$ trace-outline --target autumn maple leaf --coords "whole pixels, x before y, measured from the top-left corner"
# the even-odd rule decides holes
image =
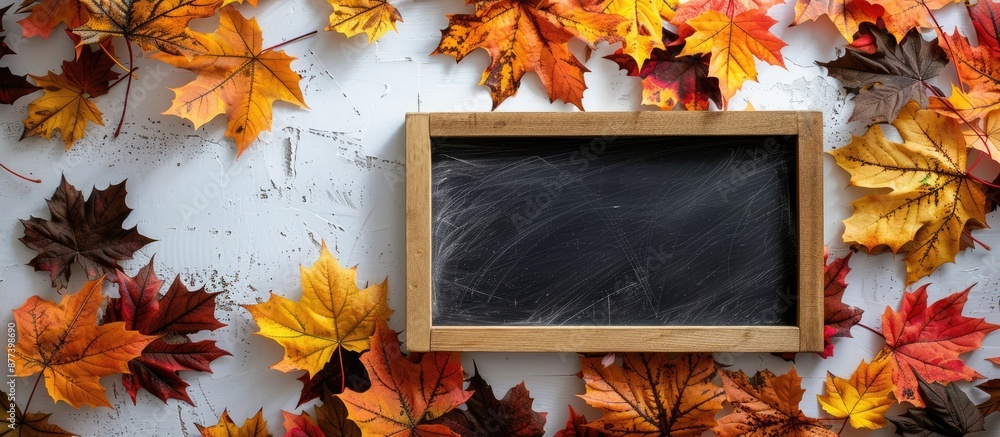
[[[47,390],[55,402],[62,400],[77,408],[81,405],[111,406],[99,381],[101,377],[128,371],[127,362],[139,356],[144,347],[159,337],[128,330],[122,322],[97,325],[97,313],[104,299],[101,290],[102,278],[86,283],[79,292],[65,295],[58,305],[33,295],[19,308],[14,310],[15,322],[19,336],[13,356],[16,362],[16,376],[23,377],[42,372]]]
[[[306,373],[297,378],[303,385],[297,405],[299,406],[314,399],[320,398],[324,390],[337,395],[347,388],[359,392],[367,390],[371,385],[366,371],[360,359],[361,353],[338,347],[334,352],[334,357],[317,373],[312,375]]]
[[[895,397],[901,402],[906,401],[918,406],[924,405],[918,394],[918,376],[930,382],[972,381],[983,376],[963,363],[959,355],[978,349],[986,335],[1000,327],[986,322],[981,318],[971,318],[961,315],[971,288],[952,294],[927,307],[927,284],[912,292],[904,293],[901,309],[897,312],[887,307],[883,315],[882,332],[887,342],[873,362],[887,361],[892,371]]]
[[[343,268],[323,244],[318,261],[310,268],[300,267],[303,292],[301,302],[295,302],[272,293],[267,302],[243,306],[249,311],[260,328],[257,334],[274,340],[283,346],[285,353],[283,359],[270,367],[284,372],[306,370],[310,376],[317,375],[330,360],[338,347],[357,352],[368,350],[370,343],[369,338],[374,333],[377,322],[385,320],[393,312],[386,305],[387,281],[359,290],[356,285],[356,268]]]
[[[983,0],[968,8],[976,32],[977,46],[973,48],[968,39],[958,33],[939,35],[941,48],[945,50],[956,67],[960,80],[960,85],[964,85],[968,90],[952,84],[952,91],[948,99],[934,99],[930,107],[945,115],[955,117],[959,114],[967,120],[981,118],[989,113],[1000,109],[1000,44],[998,40],[1000,27],[995,24],[1000,21],[1000,4],[990,0]]]
[[[64,22],[67,28],[77,27],[88,21],[89,15],[85,7],[77,0],[38,0],[19,7],[18,12],[29,12],[28,16],[18,21],[22,28],[22,35],[26,38],[37,36],[48,38],[54,28]]]
[[[887,419],[895,425],[897,434],[905,436],[963,436],[985,430],[983,414],[979,411],[964,392],[953,384],[947,386],[918,379],[920,396],[925,399],[927,404],[926,408],[912,408],[900,416],[891,416]]]
[[[835,328],[834,337],[851,337],[851,328],[861,322],[864,310],[843,303],[842,299],[847,286],[846,277],[850,271],[849,262],[853,253],[850,253],[827,264],[828,252],[824,250],[824,281],[825,287],[824,310],[824,325]]]
[[[539,413],[532,410],[533,400],[523,381],[509,390],[501,401],[496,398],[493,389],[480,375],[477,366],[467,388],[474,393],[466,402],[466,410],[454,409],[433,421],[447,426],[454,432],[463,437],[540,437],[545,434],[546,413]]]
[[[895,0],[891,1],[879,1],[878,4],[884,8],[886,13],[882,16],[887,30],[899,40],[913,29],[929,28],[934,26],[932,19],[932,12],[952,3],[958,3],[962,0]]]
[[[1000,379],[992,379],[976,386],[978,388],[986,393],[989,397],[986,401],[976,406],[984,417],[996,412],[1000,411]]]
[[[878,18],[883,16],[884,8],[878,4],[873,4],[863,0],[797,0],[795,8],[796,15],[792,25],[796,25],[813,20],[819,20],[822,16],[826,15],[848,42],[854,41],[855,36],[859,31],[859,27],[863,22],[876,23]]]
[[[554,437],[602,437],[605,435],[594,429],[585,425],[589,422],[583,414],[579,414],[574,410],[572,406],[569,406],[569,415],[566,426],[555,434]]]
[[[673,17],[668,22],[678,27],[681,38],[690,35],[689,21],[710,11],[720,12],[731,18],[748,11],[757,11],[764,13],[773,6],[784,3],[783,0],[689,0],[680,3]]]
[[[47,202],[52,219],[48,220],[32,217],[28,220],[21,220],[26,234],[19,240],[39,254],[28,263],[38,271],[48,271],[54,288],[64,288],[70,277],[70,267],[74,262],[80,264],[89,279],[95,279],[106,274],[114,274],[118,266],[118,261],[131,259],[134,252],[154,241],[140,234],[135,227],[125,229],[121,226],[132,211],[125,202],[126,194],[125,181],[102,190],[95,189],[85,202],[80,191],[68,183],[64,176],[52,197]]]
[[[875,52],[869,53],[848,46],[843,56],[831,62],[818,64],[827,68],[830,75],[840,81],[848,91],[857,94],[855,108],[849,121],[863,121],[868,125],[895,120],[904,106],[911,101],[915,101],[922,107],[928,107],[927,89],[938,90],[928,82],[937,76],[948,62],[944,53],[937,45],[937,41],[925,41],[916,30],[910,32],[899,44],[883,30],[871,26],[866,30],[872,36]]]
[[[963,124],[963,129],[968,147],[982,151],[991,159],[996,162],[1000,163],[1000,110],[987,113],[982,119],[981,135],[969,129],[968,125]],[[993,187],[988,187],[987,190],[993,189]]]
[[[273,436],[267,430],[267,424],[263,417],[262,408],[256,415],[245,420],[242,426],[237,426],[230,417],[225,409],[219,419],[218,424],[206,427],[200,424],[196,425],[202,437],[269,437]]]
[[[850,144],[831,152],[841,167],[851,173],[851,185],[875,189],[890,188],[891,192],[869,195],[853,202],[855,213],[845,221],[844,241],[877,253],[887,246],[893,253],[908,252],[903,260],[907,266],[906,284],[910,284],[930,273],[945,262],[952,262],[960,249],[962,234],[965,229],[985,226],[985,196],[981,187],[966,175],[967,149],[957,122],[928,110],[919,110],[917,103],[911,102],[902,109],[899,117],[892,124],[903,139],[902,143],[889,142],[878,125],[871,127],[864,136],[854,138]]]
[[[494,109],[507,98],[515,94],[525,73],[531,71],[536,72],[547,91],[551,102],[560,99],[582,109],[582,99],[585,88],[584,73],[590,71],[569,51],[568,42],[575,37],[593,45],[601,41],[615,42],[622,38],[618,35],[629,25],[622,16],[593,12],[585,9],[579,0],[497,0],[489,2],[477,2],[476,15],[449,15],[449,25],[442,33],[441,42],[432,54],[446,54],[454,56],[458,62],[478,48],[486,50],[491,58],[491,63],[484,71],[481,82],[490,88]]]
[[[321,398],[323,403],[315,407],[316,419],[318,425],[323,432],[328,437],[363,437],[360,428],[352,421],[348,417],[348,411],[343,401],[328,390],[324,390]]]
[[[678,36],[666,29],[662,29],[664,48],[654,48],[640,70],[635,59],[620,49],[614,54],[605,57],[615,62],[630,76],[641,77],[643,89],[642,103],[656,106],[668,111],[679,105],[688,110],[704,110],[709,108],[709,102],[713,102],[718,106],[722,106],[722,99],[717,78],[708,76],[710,55],[678,56],[683,48],[674,44]]]
[[[137,44],[145,51],[159,50],[170,54],[181,55],[204,47],[198,45],[201,41],[191,38],[190,32],[187,28],[190,21],[197,18],[209,17],[215,14],[222,0],[79,0],[89,12],[90,20],[72,30],[82,38],[82,44],[96,43],[111,37],[122,37]]]
[[[733,405],[733,411],[720,419],[713,431],[721,437],[759,437],[782,436],[809,437],[836,437],[837,435],[822,425],[818,420],[808,417],[798,408],[804,391],[801,387],[801,380],[793,366],[788,373],[778,376],[767,370],[759,371],[752,378],[740,371],[719,370],[727,400]]]
[[[8,396],[6,390],[0,392],[0,399],[6,413],[4,420],[5,424],[0,425],[0,437],[70,437],[78,435],[67,431],[56,425],[48,422],[51,415],[50,413],[30,413],[24,414],[16,404]]]
[[[283,425],[286,431],[286,437],[326,437],[325,433],[319,427],[316,422],[309,414],[304,412],[297,415],[281,410],[283,421]]]
[[[403,21],[399,11],[386,0],[327,0],[333,8],[333,12],[329,18],[329,24],[325,30],[334,30],[350,37],[363,33],[367,36],[369,43],[377,40],[389,30],[395,30],[395,23]]]
[[[164,283],[155,275],[152,258],[148,265],[140,269],[135,278],[119,272],[116,279],[121,297],[110,299],[105,315],[105,322],[125,322],[125,328],[149,335],[164,336],[151,343],[142,351],[142,355],[128,363],[130,374],[123,375],[122,384],[135,403],[138,390],[143,387],[165,402],[171,398],[194,404],[186,391],[187,384],[179,375],[179,371],[194,371],[211,372],[210,363],[217,358],[231,354],[217,347],[215,341],[207,340],[192,342],[187,336],[204,330],[212,331],[225,326],[215,318],[215,298],[219,293],[206,293],[203,288],[191,292],[182,284],[178,275],[162,297],[157,294]]]
[[[708,75],[719,79],[720,89],[725,102],[729,100],[741,87],[746,80],[756,80],[757,74],[755,58],[773,65],[785,67],[780,51],[786,44],[768,30],[778,21],[757,10],[750,10],[731,17],[717,11],[709,11],[688,21],[687,25],[694,29],[694,33],[686,38],[684,48],[679,56],[688,56],[706,53],[711,53]]]
[[[662,25],[663,20],[671,20],[679,4],[679,0],[609,0],[601,3],[599,10],[605,13],[618,15],[624,17],[630,24],[623,35],[623,46],[619,52],[632,58],[637,66],[642,67],[655,49],[663,50],[677,36],[672,34],[672,39],[668,40]]]
[[[88,121],[103,125],[102,113],[90,99],[107,93],[113,81],[120,75],[112,70],[115,64],[100,48],[82,50],[75,60],[62,62],[62,73],[57,75],[50,71],[46,76],[31,76],[44,91],[43,95],[30,103],[28,107],[28,115],[24,122],[24,128],[20,140],[30,136],[40,136],[49,139],[56,129],[60,130],[63,141],[68,150],[75,141],[83,136]]]
[[[236,141],[238,157],[264,131],[270,129],[272,120],[272,104],[279,99],[307,109],[299,85],[301,77],[289,67],[294,59],[283,52],[262,48],[262,34],[255,19],[248,20],[231,6],[220,9],[220,24],[218,30],[211,34],[193,33],[190,38],[204,48],[188,56],[157,52],[153,57],[179,67],[194,71],[199,77],[182,87],[173,89],[175,96],[172,106],[163,114],[175,115],[191,121],[197,129],[220,114],[227,114],[228,120],[226,135]]]
[[[338,395],[347,407],[350,417],[360,428],[363,435],[391,435],[395,437],[460,436],[444,425],[429,423],[467,401],[473,392],[462,390],[463,374],[458,352],[434,352],[403,357],[397,335],[380,319],[371,340],[371,351],[361,356],[371,378],[372,387],[361,394],[350,390]]]
[[[851,426],[857,429],[863,428],[878,429],[886,426],[885,412],[896,402],[890,397],[893,390],[892,371],[888,365],[888,361],[874,361],[871,366],[863,360],[848,380],[835,376],[831,373],[827,372],[826,389],[826,394],[817,396],[820,404],[824,410],[835,418],[848,419]]]
[[[587,393],[579,396],[590,405],[603,411],[604,415],[587,425],[608,434],[617,436],[640,435],[664,435],[697,437],[714,426],[716,413],[721,410],[724,397],[723,389],[711,382],[717,372],[712,354],[687,354],[671,361],[665,354],[623,354],[623,365],[604,366],[601,358],[581,358],[582,377],[587,387]]]

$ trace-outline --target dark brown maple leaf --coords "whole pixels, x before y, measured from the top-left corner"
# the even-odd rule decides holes
[[[71,265],[75,262],[80,264],[89,279],[96,279],[107,273],[114,273],[118,267],[118,261],[130,259],[137,250],[154,241],[140,234],[135,227],[124,229],[122,224],[131,212],[125,201],[126,194],[125,181],[102,190],[95,189],[88,199],[84,200],[81,191],[70,185],[64,175],[53,196],[47,202],[52,219],[48,220],[34,217],[20,221],[25,228],[25,235],[18,240],[39,253],[28,263],[38,271],[48,271],[54,288],[65,288],[71,272]]]
[[[475,371],[467,389],[475,392],[466,402],[466,410],[453,410],[433,422],[444,424],[456,433],[464,437],[540,437],[544,435],[545,417],[547,413],[538,413],[531,409],[533,401],[523,381],[510,389],[501,401],[496,398],[493,389],[478,373],[478,368],[474,366]]]
[[[121,297],[110,299],[104,318],[105,323],[123,321],[126,329],[138,331],[143,334],[164,336],[147,345],[140,356],[130,361],[128,367],[131,374],[122,375],[122,382],[135,404],[138,390],[143,387],[165,402],[171,398],[194,404],[186,391],[188,384],[179,375],[179,371],[194,371],[211,372],[210,363],[217,358],[232,354],[217,347],[215,341],[205,340],[193,342],[186,336],[205,330],[215,330],[225,326],[215,318],[215,298],[220,293],[208,293],[202,288],[190,292],[182,283],[177,275],[164,296],[158,296],[158,292],[164,283],[155,275],[152,258],[148,265],[140,269],[136,277],[130,277],[121,272],[116,276]]]
[[[643,104],[656,105],[665,110],[671,110],[679,104],[689,110],[703,110],[708,109],[710,101],[715,103],[717,107],[722,107],[722,97],[717,78],[709,77],[709,55],[679,56],[684,46],[674,44],[679,36],[663,28],[663,43],[666,49],[654,48],[640,70],[635,60],[621,49],[605,58],[614,61],[630,76],[640,77],[643,85]]]
[[[318,425],[323,432],[328,437],[363,437],[360,428],[352,421],[348,417],[348,413],[345,404],[328,390],[324,390],[321,397],[322,401],[322,405],[316,407],[315,411]]]
[[[868,125],[895,120],[901,109],[911,100],[917,101],[923,109],[928,105],[927,87],[934,87],[927,82],[938,75],[947,63],[946,55],[935,41],[924,41],[917,30],[911,30],[898,45],[893,37],[883,30],[865,23],[862,33],[872,35],[875,53],[867,53],[863,50],[849,47],[843,56],[831,62],[818,64],[828,68],[830,76],[839,80],[848,91],[857,94],[855,108],[849,121],[863,121]]]
[[[24,414],[16,404],[10,401],[6,392],[7,388],[5,387],[4,391],[0,392],[1,405],[5,411],[5,419],[3,424],[0,424],[0,437],[69,437],[77,435],[65,430],[58,426],[48,422],[51,413],[30,413]],[[13,422],[9,421],[13,418]]]
[[[333,394],[340,394],[346,387],[357,392],[362,392],[368,389],[371,384],[366,370],[360,359],[361,353],[344,349],[343,347],[338,347],[329,362],[317,373],[311,379],[308,372],[297,378],[303,385],[297,407],[314,399],[320,398],[324,391],[329,391]]]
[[[928,383],[918,377],[919,391],[925,403],[926,408],[912,408],[902,415],[886,417],[896,426],[896,433],[905,437],[956,436],[962,436],[971,433],[985,430],[983,415],[970,400],[966,394],[953,383],[946,386],[936,383]]]
[[[989,399],[976,406],[984,417],[995,412],[1000,411],[1000,379],[992,379],[984,383],[977,385],[977,387],[985,392],[990,396]]]

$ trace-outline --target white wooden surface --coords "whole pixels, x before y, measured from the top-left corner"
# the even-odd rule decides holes
[[[95,126],[68,152],[60,142],[31,138],[18,142],[26,105],[36,94],[0,110],[0,162],[44,182],[36,186],[0,173],[0,324],[14,320],[10,312],[32,294],[58,300],[46,276],[25,265],[34,254],[16,239],[24,233],[17,219],[47,215],[44,199],[52,194],[61,173],[84,191],[128,179],[128,203],[135,209],[126,224],[157,240],[124,266],[132,274],[155,253],[158,273],[165,279],[179,273],[186,283],[220,292],[218,317],[230,326],[195,338],[213,338],[234,355],[213,362],[214,373],[185,373],[194,406],[174,401],[165,404],[143,391],[135,407],[115,376],[102,379],[114,409],[71,408],[56,404],[40,389],[30,409],[53,412],[52,422],[84,435],[121,436],[196,435],[195,423],[214,424],[225,407],[238,423],[263,407],[272,432],[281,436],[279,409],[293,411],[301,386],[292,375],[267,369],[282,356],[278,344],[252,334],[257,328],[239,304],[266,298],[269,289],[295,299],[299,295],[298,264],[312,264],[324,239],[345,265],[357,265],[360,281],[390,280],[390,306],[397,310],[389,325],[404,328],[404,113],[414,111],[489,111],[488,89],[476,86],[489,57],[481,50],[457,66],[450,56],[429,56],[447,22],[445,14],[471,11],[456,0],[395,1],[406,21],[377,44],[366,45],[362,36],[351,39],[327,32],[286,47],[298,59],[292,66],[302,74],[305,98],[312,112],[277,104],[273,131],[264,134],[237,162],[231,141],[222,137],[224,122],[220,117],[197,132],[182,120],[164,115],[175,88],[194,76],[150,59],[141,59],[123,135],[113,140],[124,86],[97,100],[107,126]],[[773,30],[791,45],[783,50],[788,70],[760,64],[760,83],[748,82],[731,102],[731,109],[742,109],[749,100],[758,109],[811,109],[825,112],[826,150],[845,144],[862,126],[846,123],[854,104],[814,61],[832,59],[843,42],[827,22],[786,29],[793,16],[792,3],[770,10],[780,22]],[[584,391],[575,354],[464,354],[469,369],[474,361],[499,395],[523,379],[535,398],[535,410],[549,412],[549,436],[565,424],[567,403],[595,418],[597,414],[574,396]],[[965,314],[1000,323],[997,307],[1000,284],[1000,255],[976,248],[926,278],[933,300],[976,283]],[[903,292],[904,265],[890,255],[869,257],[859,253],[853,260],[845,302],[866,308],[863,322],[877,328],[886,305],[897,308]],[[801,406],[810,416],[821,414],[815,398],[828,371],[847,377],[861,359],[871,359],[881,346],[881,338],[855,328],[856,339],[836,339],[836,356],[825,360],[809,354],[800,355],[797,366],[807,391]],[[618,111],[641,110],[639,79],[627,77],[602,56],[613,50],[602,45],[588,61],[586,109]],[[261,1],[259,9],[241,7],[245,14],[257,14],[268,46],[321,27],[330,7],[322,0]],[[846,188],[848,176],[825,157],[825,240],[835,257],[848,252],[840,239],[849,204],[862,191]],[[17,73],[41,74],[73,55],[69,43],[56,33],[51,41],[23,40],[12,34],[7,41],[19,54],[2,61]],[[569,111],[575,108],[561,103],[550,104],[538,79],[527,74],[518,95],[500,106],[505,111]],[[791,366],[766,354],[719,355],[717,359],[748,371],[766,368],[781,374]],[[965,356],[968,363],[989,378],[1000,378],[1000,370],[982,359],[1000,355],[1000,334],[991,335],[981,350]],[[938,16],[947,29],[960,22],[962,10],[956,5]],[[1000,249],[1000,232],[988,229],[975,233],[978,239]],[[17,379],[18,397],[26,396],[34,378]],[[18,33],[15,15],[3,18],[10,34]],[[867,434],[846,431],[843,435],[890,435],[889,431]],[[992,416],[987,426],[1000,430],[1000,421]],[[978,402],[985,396],[963,384]],[[82,283],[77,270],[71,288]]]

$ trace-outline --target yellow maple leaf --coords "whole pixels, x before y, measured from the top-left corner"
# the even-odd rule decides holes
[[[226,6],[230,4],[236,3],[243,4],[244,2],[253,6],[256,7],[258,3],[258,0],[224,0],[221,6]]]
[[[710,10],[687,22],[696,32],[688,37],[684,48],[679,56],[684,56],[711,53],[709,68],[709,76],[718,78],[724,99],[728,101],[741,87],[746,80],[756,80],[757,74],[755,58],[773,65],[784,66],[780,51],[786,44],[768,30],[778,22],[758,10],[748,10],[730,19],[727,15]]]
[[[217,425],[206,427],[196,423],[196,425],[202,437],[271,437],[272,435],[267,430],[267,424],[263,417],[261,408],[256,415],[245,420],[242,426],[237,426],[229,416],[227,410],[224,410]]]
[[[832,152],[838,164],[850,173],[852,185],[868,188],[889,188],[890,192],[866,196],[853,202],[855,213],[843,222],[846,227],[843,238],[846,243],[859,245],[875,254],[887,247],[894,253],[908,252],[903,260],[907,265],[907,285],[929,274],[942,264],[953,261],[960,248],[962,232],[967,228],[985,227],[985,195],[981,186],[966,175],[967,148],[957,121],[929,110],[920,110],[917,103],[909,102],[892,124],[903,138],[903,144],[886,140],[879,125],[872,126],[864,136],[854,138],[850,144]]]
[[[870,366],[863,359],[857,368],[849,379],[839,378],[828,372],[826,383],[826,393],[817,397],[822,408],[834,417],[841,419],[848,419],[851,426],[857,429],[863,428],[878,429],[885,427],[886,423],[885,413],[895,402],[890,396],[893,390],[892,371],[888,364],[889,360],[874,361]]]
[[[88,282],[78,292],[64,296],[58,305],[34,295],[13,312],[19,337],[13,354],[16,364],[15,376],[23,377],[42,372],[47,390],[55,402],[62,400],[77,408],[81,405],[111,406],[99,381],[101,377],[119,373],[129,373],[127,363],[139,356],[146,345],[160,337],[143,335],[137,331],[126,330],[124,321],[97,325],[97,313],[104,300],[101,290],[102,278]]]
[[[243,305],[254,318],[260,329],[257,334],[274,340],[284,347],[284,358],[270,368],[286,372],[305,369],[311,376],[319,372],[330,359],[338,346],[358,353],[367,349],[377,321],[386,319],[392,312],[386,304],[387,292],[387,281],[359,290],[356,285],[356,268],[343,268],[323,244],[318,261],[310,268],[300,267],[303,295],[300,301],[296,302],[272,293],[268,301],[258,304]]]
[[[100,42],[111,37],[123,37],[138,44],[143,50],[160,50],[174,54],[181,54],[193,49],[200,48],[190,42],[188,27],[189,21],[214,15],[219,4],[219,0],[78,0],[87,9],[90,18],[82,25],[72,30],[83,39],[78,45]]]
[[[39,87],[43,88],[45,94],[28,104],[28,116],[23,120],[24,128],[21,139],[34,135],[50,139],[55,130],[59,129],[67,150],[71,147],[73,143],[84,135],[87,123],[92,122],[103,126],[102,113],[82,88],[68,81],[65,77],[50,72],[45,76],[31,76]]]
[[[600,10],[605,13],[614,14],[624,17],[627,21],[619,27],[624,38],[624,44],[622,52],[632,57],[640,68],[649,57],[654,48],[665,49],[663,42],[663,26],[662,21],[672,19],[680,0],[608,0],[602,6]]]
[[[272,122],[272,104],[280,99],[306,109],[299,85],[301,77],[289,68],[293,58],[280,51],[262,49],[262,34],[255,19],[246,20],[232,5],[220,10],[220,25],[217,31],[211,34],[192,33],[191,38],[205,48],[190,56],[159,53],[152,56],[178,67],[193,71],[198,75],[196,79],[181,87],[173,89],[175,96],[172,106],[163,114],[174,115],[190,120],[196,129],[222,113],[228,116],[226,135],[236,140],[239,155],[256,139],[261,131],[269,130]]]
[[[329,24],[325,30],[334,30],[350,37],[362,33],[366,34],[369,42],[374,42],[382,36],[389,30],[395,30],[395,23],[403,21],[399,11],[387,1],[383,0],[327,0],[333,8],[333,12],[329,18]]]

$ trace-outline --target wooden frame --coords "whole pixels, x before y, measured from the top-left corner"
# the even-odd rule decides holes
[[[411,352],[435,351],[612,352],[699,352],[703,351],[766,352],[822,351],[823,347],[823,317],[822,122],[821,113],[781,111],[709,112],[660,112],[574,113],[411,113],[406,116],[406,283],[407,309],[406,344]],[[434,326],[432,322],[431,137],[512,137],[525,135],[550,136],[569,136],[796,135],[798,145],[796,163],[798,233],[797,326],[560,326],[556,327]]]

